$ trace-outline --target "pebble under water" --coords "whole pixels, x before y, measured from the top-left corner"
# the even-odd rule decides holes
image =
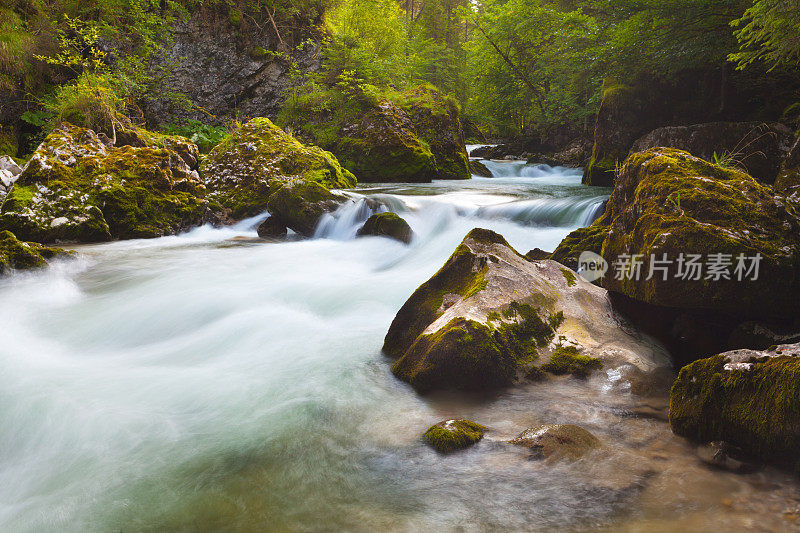
[[[743,476],[709,469],[699,461],[692,445],[672,435],[665,420],[669,391],[645,399],[632,395],[614,372],[599,372],[585,382],[567,378],[516,386],[493,396],[438,395],[422,397],[393,377],[380,349],[394,314],[417,287],[437,271],[470,229],[481,226],[497,231],[522,253],[536,247],[551,251],[569,231],[596,219],[609,190],[581,186],[579,170],[487,161],[496,177],[428,184],[371,184],[349,192],[354,201],[321,222],[314,239],[277,243],[257,242],[254,228],[262,216],[225,228],[201,227],[179,236],[78,247],[80,258],[39,272],[16,274],[0,282],[0,531],[300,530],[400,531],[439,530],[616,531],[795,530],[800,496],[795,479],[769,468]],[[523,451],[502,443],[533,424],[574,422],[596,434],[604,446],[575,462],[530,461]],[[470,450],[441,457],[418,440],[428,426],[452,416],[468,418],[492,428],[485,439]],[[416,235],[410,247],[384,238],[354,238],[357,229],[370,213],[391,208],[408,220]]]

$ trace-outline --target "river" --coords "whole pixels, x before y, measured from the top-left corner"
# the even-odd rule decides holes
[[[258,242],[255,231],[259,217],[225,228],[201,227],[179,236],[78,247],[80,258],[39,272],[16,274],[0,281],[0,531],[298,530],[403,531],[443,530],[692,531],[722,528],[772,531],[793,528],[800,494],[793,478],[768,468],[745,476],[710,469],[699,461],[691,445],[672,435],[665,420],[668,390],[646,399],[632,395],[604,371],[583,382],[568,378],[518,386],[488,398],[449,394],[422,397],[392,376],[380,349],[390,322],[409,295],[442,265],[468,231],[477,226],[495,229],[522,253],[536,247],[551,251],[570,230],[589,223],[601,212],[608,190],[580,186],[580,171],[519,163],[487,162],[495,177],[427,184],[370,184],[349,192],[354,201],[320,223],[316,238],[278,243]],[[576,462],[556,463],[529,461],[523,452],[502,442],[530,426],[543,423],[578,423],[600,437],[604,447]],[[486,439],[467,451],[439,456],[418,440],[429,425],[448,417],[467,417],[491,428]],[[354,238],[360,222],[379,206],[367,196],[407,218],[416,235],[410,247],[384,238]]]

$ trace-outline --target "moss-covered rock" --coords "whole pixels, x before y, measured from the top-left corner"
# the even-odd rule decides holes
[[[0,275],[5,275],[14,270],[20,270],[45,267],[50,259],[68,257],[73,254],[59,248],[47,247],[35,243],[19,241],[10,231],[0,231]]]
[[[526,429],[509,443],[528,448],[533,452],[532,457],[538,459],[563,459],[576,460],[593,449],[600,447],[601,443],[595,436],[580,426],[569,424],[559,424],[555,425],[542,425]]]
[[[558,348],[551,356],[549,362],[541,366],[541,370],[557,375],[570,374],[579,377],[585,377],[595,370],[602,368],[602,363],[599,359],[586,355],[580,353],[575,347],[569,346]]]
[[[377,182],[429,182],[433,179],[467,179],[470,175],[457,104],[429,85],[423,85],[404,92],[390,95],[361,95],[346,99],[346,104],[337,103],[341,95],[332,90],[318,92],[291,112],[281,114],[281,124],[295,129],[303,138],[336,154],[344,167],[352,171],[360,181]]]
[[[0,226],[12,231],[22,239],[43,242],[67,241],[90,242],[109,240],[113,238],[144,238],[176,233],[214,218],[216,207],[203,198],[204,190],[197,177],[178,153],[161,145],[116,147],[104,141],[93,131],[63,123],[52,131],[34,153],[0,208]]]
[[[783,463],[800,472],[800,461],[796,455],[800,445],[800,344],[774,346],[767,351],[736,350],[693,362],[682,369],[671,390],[670,423],[673,432],[698,442],[725,441],[740,447],[746,452],[769,462]]]
[[[471,174],[476,176],[490,178],[494,176],[491,171],[483,162],[476,160],[469,160],[469,166]]]
[[[719,157],[728,156],[731,162],[760,181],[771,184],[775,181],[782,162],[792,141],[791,130],[783,124],[758,122],[713,122],[684,126],[671,126],[658,128],[648,133],[635,141],[631,149],[631,153],[641,152],[654,147],[669,147],[687,151],[696,156],[712,162],[715,154]]]
[[[355,177],[340,165],[336,157],[318,147],[305,145],[265,118],[255,118],[240,126],[209,153],[200,166],[200,175],[209,192],[208,198],[216,201],[231,211],[233,218],[238,219],[258,214],[266,210],[269,198],[287,183],[299,181],[318,184],[325,188],[348,188],[356,185]]]
[[[346,197],[332,193],[328,189],[316,182],[310,181],[297,180],[286,183],[270,196],[266,206],[272,218],[298,233],[304,236],[312,236],[319,220],[324,214],[335,210],[338,206],[347,201]]]
[[[596,222],[593,225],[575,230],[565,237],[549,258],[563,264],[574,270],[577,270],[579,257],[582,252],[586,251],[590,251],[600,255],[602,251],[602,246],[609,232],[609,227]]]
[[[259,237],[266,239],[281,239],[285,237],[288,229],[285,223],[278,217],[270,216],[258,226],[257,231]]]
[[[386,354],[397,359],[392,368],[394,374],[421,392],[440,389],[483,390],[504,387],[531,373],[541,356],[557,348],[550,342],[557,336],[563,343],[578,347],[614,367],[622,365],[633,368],[646,379],[670,364],[663,349],[644,339],[637,339],[621,330],[612,315],[605,291],[578,278],[565,276],[563,266],[553,261],[531,261],[518,253],[498,234],[485,229],[475,229],[470,232],[441,269],[429,280],[420,286],[399,311],[386,336],[383,349]]]
[[[419,137],[429,145],[435,160],[437,179],[466,179],[470,177],[468,156],[466,152],[464,135],[460,119],[460,109],[455,99],[446,96],[429,84],[424,84],[402,92],[401,106],[408,116]]]
[[[782,318],[796,315],[800,310],[800,209],[798,202],[777,193],[743,172],[714,165],[680,150],[657,148],[629,156],[621,172],[604,214],[591,231],[601,235],[603,225],[609,229],[602,246],[602,256],[611,265],[625,255],[642,254],[642,277],[608,275],[602,280],[605,288],[643,302],[668,307],[711,310],[730,313]],[[729,279],[716,279],[704,270],[700,280],[678,278],[677,261],[680,255],[700,254],[704,263],[710,261],[712,254],[727,254]],[[735,271],[739,254],[748,257],[761,256],[758,279],[742,270],[741,281]],[[651,255],[660,260],[664,255],[673,262],[666,275],[647,276]]]
[[[651,128],[647,128],[648,119],[644,104],[641,97],[635,89],[606,79],[604,86],[603,97],[597,114],[594,133],[594,142],[591,155],[584,171],[582,182],[587,185],[604,186],[613,186],[618,165],[627,157],[630,147],[637,138]]]
[[[472,421],[460,419],[453,419],[440,422],[429,428],[422,436],[422,440],[440,453],[450,453],[473,445],[482,439],[486,428]]]
[[[413,235],[411,228],[405,220],[393,212],[385,212],[372,215],[366,220],[364,224],[357,232],[357,236],[382,236],[391,238],[407,244],[410,243]]]

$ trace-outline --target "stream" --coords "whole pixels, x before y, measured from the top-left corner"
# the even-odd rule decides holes
[[[178,236],[76,247],[80,258],[38,272],[13,274],[0,283],[0,531],[159,531],[164,530],[441,531],[700,531],[712,529],[786,531],[796,529],[800,492],[793,477],[769,468],[745,475],[713,470],[699,460],[692,445],[672,434],[666,421],[668,390],[647,398],[634,396],[604,371],[586,380],[567,378],[519,385],[492,396],[441,394],[422,397],[393,377],[380,346],[393,317],[412,292],[440,268],[469,230],[480,226],[499,232],[522,254],[535,247],[550,251],[574,228],[588,225],[600,214],[610,190],[582,186],[580,169],[486,161],[495,177],[421,184],[367,184],[347,193],[354,200],[320,222],[315,238],[278,243],[258,242],[255,228],[263,215],[226,228],[201,227]],[[604,446],[575,462],[530,461],[524,451],[503,443],[528,427],[545,423],[576,423],[595,434]],[[452,417],[468,418],[491,428],[484,441],[462,452],[442,457],[420,442],[419,437],[433,423]],[[355,238],[356,231],[371,213],[389,209],[406,218],[416,235],[409,246],[384,238]]]

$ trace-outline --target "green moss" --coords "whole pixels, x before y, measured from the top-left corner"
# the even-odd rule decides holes
[[[467,420],[448,420],[439,423],[428,429],[422,436],[422,440],[440,453],[450,453],[470,446],[481,440],[487,428],[474,422]]]
[[[16,133],[13,129],[8,126],[0,126],[0,155],[8,155],[15,159],[18,154],[18,145]]]
[[[552,354],[549,362],[541,366],[541,370],[559,375],[564,374],[571,374],[580,377],[586,377],[593,371],[602,368],[602,363],[599,359],[581,354],[575,347],[569,346],[559,348]]]
[[[764,357],[751,359],[746,364],[753,365],[749,368],[725,370],[726,359],[723,353],[710,358],[698,360],[682,368],[671,390],[670,423],[673,432],[699,442],[722,440],[735,444],[747,452],[768,461],[794,465],[798,462],[796,454],[800,446],[800,379],[800,358],[787,356]]]
[[[287,182],[299,180],[316,183],[325,188],[350,188],[356,185],[355,177],[340,165],[335,156],[315,146],[306,146],[274,124],[268,118],[256,118],[240,126],[213,149],[203,161],[200,167],[201,176],[212,193],[208,196],[232,211],[234,218],[241,218],[258,214],[266,209],[268,198]]]
[[[576,283],[576,277],[574,273],[570,270],[562,268],[563,269],[560,269],[563,275],[566,280],[569,287],[574,286]]]
[[[67,252],[58,248],[48,248],[35,243],[23,242],[17,239],[14,234],[9,231],[0,231],[0,275],[8,274],[13,270],[18,270],[40,268],[47,265],[47,260],[53,258],[70,256],[72,252]]]
[[[231,25],[237,27],[241,25],[242,21],[242,12],[238,9],[234,7],[229,7],[228,16],[228,20]]]
[[[600,255],[602,251],[603,244],[609,232],[609,227],[595,222],[593,225],[575,230],[565,237],[552,254],[550,258],[574,270],[578,268],[578,260],[581,253],[585,251],[590,251]]]

